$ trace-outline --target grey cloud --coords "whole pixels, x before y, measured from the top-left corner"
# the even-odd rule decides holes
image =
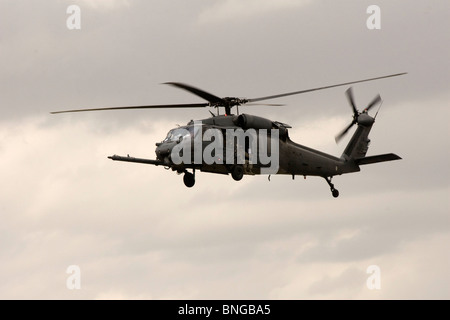
[[[338,2],[302,1],[265,2],[267,6],[249,14],[226,15],[236,1],[110,1],[103,6],[81,2],[82,30],[67,31],[65,10],[72,1],[1,1],[0,5],[1,118],[0,123],[1,210],[0,243],[1,298],[96,298],[103,297],[146,298],[348,298],[371,297],[363,290],[366,264],[381,264],[386,285],[377,297],[394,299],[399,297],[448,298],[446,258],[448,250],[448,132],[447,127],[449,90],[448,1],[377,1],[382,10],[382,30],[370,32],[365,26],[367,2],[355,1]],[[227,176],[199,173],[195,188],[185,189],[182,177],[158,167],[111,162],[106,157],[114,153],[153,158],[155,145],[174,126],[209,116],[208,110],[163,110],[56,115],[49,115],[50,111],[88,107],[199,102],[200,98],[160,83],[173,80],[189,83],[219,96],[258,97],[405,71],[409,75],[355,86],[355,95],[360,109],[379,92],[384,101],[371,135],[370,154],[396,152],[404,160],[364,167],[360,173],[333,178],[342,196],[333,200],[323,178],[279,176],[245,177],[239,184]],[[299,144],[311,138],[320,150],[340,154],[346,143],[334,146],[336,124],[352,121],[344,87],[276,100],[287,105],[279,108],[248,106],[241,111],[292,124],[291,135]],[[75,292],[66,289],[66,267],[79,263],[83,277],[82,290]],[[395,265],[408,265],[407,274],[396,273]],[[418,283],[413,296],[409,276],[416,276]],[[305,136],[313,131],[317,137]]]

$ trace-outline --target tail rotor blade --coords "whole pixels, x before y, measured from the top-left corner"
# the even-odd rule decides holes
[[[350,88],[346,90],[346,95],[350,105],[351,105],[354,115],[357,115],[358,113],[358,111],[355,104],[354,99],[352,87],[350,87]]]
[[[337,135],[336,134],[335,140],[337,144],[347,133],[356,122],[357,121],[352,121],[348,126]]]
[[[380,95],[378,94],[369,104],[364,110],[363,112],[368,112],[371,108],[377,104],[382,100]]]

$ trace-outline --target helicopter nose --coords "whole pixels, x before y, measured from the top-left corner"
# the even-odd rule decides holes
[[[158,143],[155,151],[157,156],[157,158],[161,159],[169,155],[173,146],[171,145],[173,144],[163,143]]]

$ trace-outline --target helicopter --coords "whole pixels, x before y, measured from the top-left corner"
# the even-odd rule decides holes
[[[355,124],[357,128],[340,157],[325,153],[292,141],[289,136],[290,125],[258,116],[239,112],[239,107],[248,104],[258,104],[262,101],[358,83],[404,75],[406,72],[315,88],[249,99],[233,97],[222,98],[190,85],[178,82],[166,82],[166,84],[185,90],[207,101],[202,103],[154,105],[112,107],[55,111],[50,114],[95,111],[164,108],[199,108],[212,107],[217,109],[216,114],[209,110],[211,117],[200,120],[192,120],[185,125],[171,129],[162,141],[156,143],[156,159],[151,159],[114,155],[107,157],[111,160],[147,164],[164,167],[183,175],[183,182],[187,188],[194,187],[196,170],[209,173],[229,175],[236,181],[240,181],[245,175],[268,174],[269,181],[272,174],[291,175],[293,180],[297,176],[315,176],[324,178],[330,188],[332,196],[336,198],[340,195],[332,182],[332,178],[337,175],[360,172],[360,166],[369,164],[402,159],[398,155],[391,153],[370,156],[366,156],[370,143],[369,134],[379,111],[372,117],[368,112],[377,105],[381,106],[382,100],[379,94],[361,111],[357,109],[352,87],[348,88],[345,93],[353,113],[351,122],[340,132],[335,137],[337,144]],[[271,106],[280,106],[280,104],[263,104]],[[224,113],[220,115],[220,108],[224,108]],[[236,108],[236,114],[232,113],[232,108]]]

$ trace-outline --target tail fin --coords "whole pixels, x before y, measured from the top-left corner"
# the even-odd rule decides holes
[[[341,157],[342,159],[349,160],[353,160],[358,166],[361,165],[371,164],[381,162],[396,160],[400,160],[402,158],[397,155],[392,153],[365,157],[366,153],[367,153],[370,142],[368,135],[372,127],[372,124],[368,125],[358,125],[358,127],[345,149]]]
[[[364,158],[368,150],[369,144],[370,144],[370,140],[368,136],[371,129],[373,123],[366,125],[358,125],[357,129],[350,140],[343,153],[340,157],[346,160],[353,159],[357,159]]]
[[[382,101],[380,95],[377,95],[367,106],[362,112],[358,111],[355,104],[351,87],[346,92],[347,97],[353,112],[353,120],[343,131],[336,136],[336,142],[342,138],[349,130],[353,125],[357,124],[357,128],[340,158],[346,161],[353,161],[357,166],[361,165],[401,159],[400,157],[394,154],[387,154],[365,157],[370,143],[370,140],[368,136],[375,121],[376,116],[378,113],[373,117],[369,116],[368,111]]]

